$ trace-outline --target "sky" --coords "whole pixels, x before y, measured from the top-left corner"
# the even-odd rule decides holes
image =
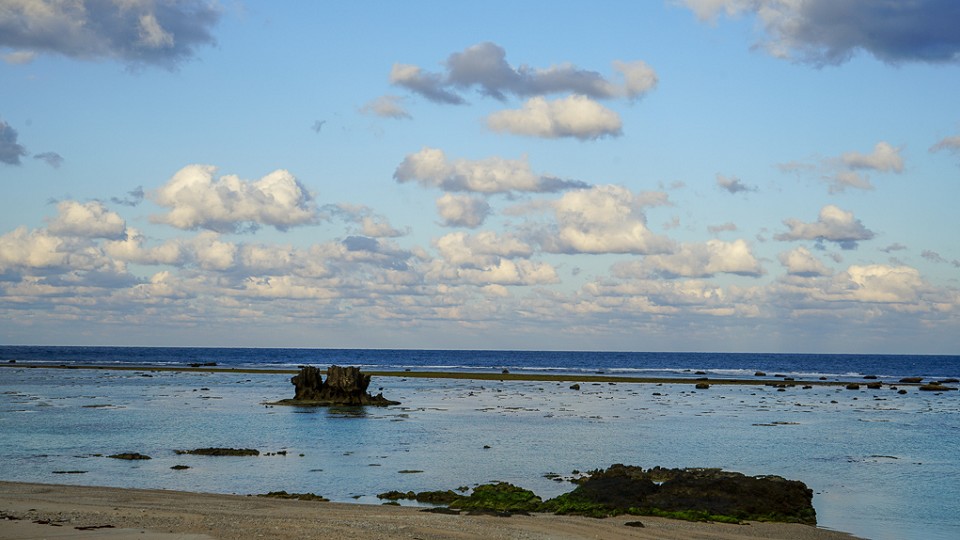
[[[960,354],[960,3],[950,0],[715,0],[460,2],[194,0],[1,0],[0,5],[0,344]]]

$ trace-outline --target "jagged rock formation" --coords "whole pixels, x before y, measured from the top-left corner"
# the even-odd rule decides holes
[[[284,405],[317,406],[344,405],[372,405],[377,406],[398,405],[399,402],[389,400],[383,397],[382,393],[373,396],[367,392],[371,379],[371,375],[361,373],[358,367],[328,366],[326,382],[318,368],[310,366],[302,367],[299,373],[290,379],[295,388],[295,395],[293,399],[286,399],[276,403]]]

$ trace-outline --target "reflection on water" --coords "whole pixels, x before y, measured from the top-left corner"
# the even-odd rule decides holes
[[[527,487],[546,499],[574,488],[566,479],[574,473],[621,463],[652,467],[720,467],[749,474],[775,474],[806,482],[814,491],[820,525],[876,539],[960,538],[960,485],[948,480],[960,476],[960,395],[911,392],[903,397],[888,389],[852,391],[830,387],[781,391],[761,386],[716,386],[698,392],[690,385],[581,384],[581,390],[572,390],[569,383],[402,379],[378,380],[389,397],[403,403],[394,407],[299,407],[263,405],[292,394],[288,376],[272,375],[2,369],[0,377],[0,479],[248,494],[280,490],[317,493],[337,501],[379,503],[375,494],[390,490],[436,490],[500,480]],[[260,457],[220,457],[176,455],[174,449],[205,447],[257,448]],[[103,457],[118,452],[141,452],[153,459],[132,463]]]

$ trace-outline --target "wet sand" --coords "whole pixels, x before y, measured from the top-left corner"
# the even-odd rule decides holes
[[[272,499],[244,496],[163,491],[0,482],[0,540],[44,538],[59,539],[107,539],[136,538],[144,540],[241,540],[269,538],[283,540],[329,538],[365,540],[372,539],[534,538],[551,539],[604,538],[685,540],[702,539],[727,540],[753,539],[841,540],[855,538],[846,534],[803,525],[748,522],[741,525],[690,522],[650,517],[625,516],[602,519],[542,514],[506,517],[432,514],[410,507],[385,506]],[[641,521],[644,528],[631,527],[624,524]]]

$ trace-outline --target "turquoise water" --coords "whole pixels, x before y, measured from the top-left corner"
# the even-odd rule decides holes
[[[287,375],[26,369],[5,366],[0,373],[0,479],[9,480],[249,494],[278,490],[318,493],[334,500],[378,504],[375,495],[383,491],[449,489],[502,479],[527,488],[546,498],[571,490],[573,485],[544,478],[544,473],[566,474],[622,463],[652,467],[720,467],[749,474],[775,474],[803,481],[814,490],[819,525],[874,539],[960,539],[960,456],[960,397],[954,392],[938,395],[911,390],[905,396],[888,389],[851,391],[835,387],[791,388],[784,392],[761,386],[717,386],[694,392],[692,385],[606,384],[581,383],[581,391],[570,390],[569,383],[516,382],[375,378],[370,388],[403,403],[397,407],[356,409],[309,409],[263,405],[293,394]],[[245,447],[267,452],[287,451],[287,455],[234,458],[175,455],[174,450],[210,446]],[[152,456],[150,461],[128,462],[93,455],[137,451]],[[189,465],[187,471],[170,470],[173,465]],[[62,475],[55,471],[85,471]]]

